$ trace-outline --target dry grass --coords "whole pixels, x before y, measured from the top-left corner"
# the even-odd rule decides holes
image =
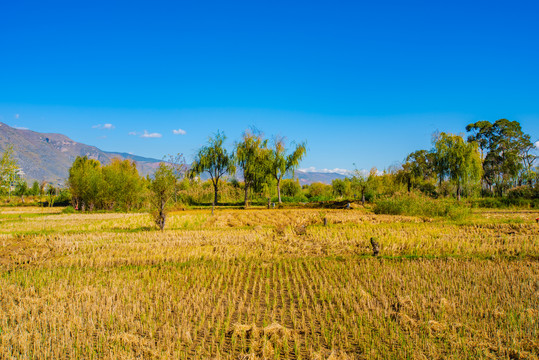
[[[148,214],[110,214],[36,215],[30,211],[19,216],[1,215],[0,254],[0,358],[79,359],[295,359],[482,358],[537,359],[539,355],[539,228],[534,220],[538,212],[479,213],[465,224],[407,217],[378,216],[355,210],[283,210],[219,211],[212,217],[202,210],[173,213],[166,232],[154,231]],[[381,244],[381,256],[372,259],[369,238],[376,235]],[[329,226],[323,227],[322,218],[327,217]]]

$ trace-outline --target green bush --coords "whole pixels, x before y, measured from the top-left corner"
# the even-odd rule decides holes
[[[62,210],[62,213],[66,214],[70,214],[75,213],[75,209],[72,206],[68,206]]]
[[[299,195],[291,197],[292,196],[282,196],[281,198],[282,202],[287,203],[304,203],[309,201],[305,195],[301,194],[299,194]],[[277,203],[277,199],[276,197],[271,200],[276,203]]]
[[[474,199],[469,202],[473,208],[491,208],[495,209],[506,208],[539,208],[539,199],[528,199],[518,198],[500,197],[496,198],[492,197],[490,198],[486,198]]]
[[[535,199],[539,198],[539,190],[535,189],[530,186],[519,186],[508,190],[507,195],[508,198],[513,200],[516,199]]]
[[[404,215],[415,216],[438,217],[448,218],[452,220],[459,220],[465,218],[471,214],[471,209],[453,200],[438,200],[420,195],[410,194],[378,199],[375,203],[373,210],[377,214]]]

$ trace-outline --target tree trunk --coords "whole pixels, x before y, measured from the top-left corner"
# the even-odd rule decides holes
[[[280,205],[282,203],[281,196],[281,192],[280,187],[281,179],[277,179],[277,185],[278,201]]]
[[[247,208],[248,206],[248,200],[249,186],[247,182],[245,182],[244,191],[245,189],[244,204],[244,208]]]
[[[216,183],[214,183],[214,199],[213,204],[216,205],[218,204],[218,184]]]
[[[364,190],[362,190],[362,206],[364,206],[365,202],[365,197]]]
[[[461,189],[460,180],[457,184],[457,199],[460,203],[461,197]]]

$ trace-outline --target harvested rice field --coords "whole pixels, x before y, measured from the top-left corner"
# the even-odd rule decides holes
[[[482,211],[461,222],[424,218],[374,215],[366,210],[217,210],[213,216],[204,210],[171,213],[164,232],[153,229],[151,215],[112,213],[62,214],[60,209],[22,208],[0,209],[0,359],[539,359],[539,225],[536,221],[539,211]],[[379,256],[372,256],[371,236],[380,244]]]

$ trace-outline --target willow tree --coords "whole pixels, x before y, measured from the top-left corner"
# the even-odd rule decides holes
[[[277,184],[278,203],[282,203],[281,196],[281,182],[286,173],[291,172],[293,177],[295,171],[306,153],[306,143],[301,143],[297,145],[293,152],[287,154],[286,144],[284,138],[280,137],[276,137],[274,140],[273,148],[271,149],[269,163],[270,161],[270,170],[272,175],[275,179]]]
[[[439,164],[444,164],[444,168],[439,166],[440,178],[447,174],[457,187],[456,194],[458,200],[460,201],[463,186],[469,182],[479,180],[482,172],[480,153],[476,142],[466,142],[461,136],[441,132],[435,143],[435,154]]]
[[[18,179],[18,172],[19,168],[17,160],[15,159],[13,146],[9,144],[0,158],[0,186],[5,187],[9,195],[9,198],[11,198],[11,191],[12,187]]]
[[[221,132],[217,132],[214,137],[210,137],[206,146],[199,149],[191,166],[189,173],[191,178],[204,173],[208,173],[214,188],[214,197],[213,204],[218,204],[218,188],[220,179],[227,173],[233,173],[235,169],[233,158],[223,146],[226,136]]]
[[[244,206],[248,208],[249,190],[252,188],[259,190],[263,188],[269,173],[269,165],[270,151],[267,147],[267,140],[263,139],[263,135],[256,131],[248,131],[244,133],[241,141],[236,143],[234,157],[235,164],[241,169],[244,181]]]

